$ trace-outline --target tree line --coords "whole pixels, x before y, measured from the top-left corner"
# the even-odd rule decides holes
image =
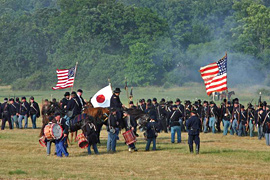
[[[250,72],[257,71],[261,76],[260,82],[270,86],[269,66],[270,62],[270,2],[265,0],[135,0],[7,0],[0,0],[0,76],[2,85],[12,85],[13,89],[19,90],[36,89],[48,89],[56,84],[56,68],[70,68],[79,62],[76,83],[84,88],[101,87],[107,84],[107,79],[110,78],[114,84],[123,86],[125,76],[131,86],[146,86],[151,85],[169,87],[175,85],[180,86],[187,82],[201,82],[200,75],[198,71],[199,67],[218,60],[228,51],[232,58],[230,65],[247,64]]]

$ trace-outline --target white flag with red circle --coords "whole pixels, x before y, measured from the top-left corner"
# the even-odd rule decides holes
[[[104,107],[102,108],[110,107],[110,101],[112,95],[113,95],[110,83],[109,85],[100,90],[92,97],[91,102],[94,107],[94,108],[99,107]]]

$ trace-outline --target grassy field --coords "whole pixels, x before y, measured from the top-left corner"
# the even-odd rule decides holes
[[[69,148],[70,157],[66,158],[59,158],[53,155],[47,157],[45,148],[40,146],[38,142],[38,136],[40,129],[14,130],[5,129],[4,131],[0,131],[0,179],[104,179],[218,179],[269,179],[270,147],[266,147],[264,139],[260,141],[255,137],[222,136],[222,134],[201,134],[201,152],[198,156],[189,154],[187,139],[187,133],[182,133],[182,144],[170,144],[170,134],[161,133],[157,139],[157,151],[144,152],[146,143],[142,137],[141,132],[136,145],[139,150],[138,152],[129,153],[121,135],[117,145],[117,153],[113,154],[106,154],[106,148],[107,132],[103,130],[101,134],[101,143],[98,147],[101,155],[94,155],[88,156],[86,149],[80,149],[75,142]],[[161,88],[142,88],[134,89],[134,99],[145,98],[162,97],[173,100],[177,97],[184,99],[196,100],[196,98],[209,99],[205,94],[203,87],[191,86],[190,87],[174,88],[165,90]],[[51,94],[59,100],[65,91],[12,92],[6,87],[1,90],[1,97],[16,94],[16,96],[27,96],[34,95],[39,103],[41,99],[50,98]],[[257,100],[256,89],[246,88],[239,98],[245,103],[252,99]],[[88,98],[94,94],[96,90],[90,91],[85,90],[84,98]],[[120,95],[123,102],[126,101],[124,93]],[[267,101],[270,97],[262,97]],[[41,126],[40,118],[37,125]],[[238,89],[234,89],[238,95]],[[54,152],[54,144],[51,151]],[[31,121],[29,125],[31,128]]]

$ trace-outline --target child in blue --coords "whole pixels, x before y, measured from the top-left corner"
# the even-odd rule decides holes
[[[153,116],[151,116],[150,120],[147,124],[146,136],[147,140],[146,149],[144,150],[149,151],[150,146],[151,142],[153,142],[153,146],[152,150],[156,150],[156,141],[158,129],[158,125],[155,121]]]

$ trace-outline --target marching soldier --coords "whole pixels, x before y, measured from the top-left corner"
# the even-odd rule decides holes
[[[260,108],[257,110],[256,119],[257,117],[256,121],[258,126],[258,139],[261,140],[263,136],[263,122],[266,114],[265,113],[263,109],[264,108]]]
[[[188,141],[190,152],[191,153],[193,153],[193,141],[195,142],[196,146],[196,154],[199,154],[200,144],[200,137],[199,137],[201,126],[201,122],[199,118],[196,115],[197,112],[195,111],[191,111],[191,117],[187,120],[186,125],[186,126],[188,133]]]
[[[270,146],[270,115],[269,106],[266,106],[265,111],[266,111],[266,115],[263,123],[263,131],[265,135],[266,143],[267,146]]]
[[[230,126],[231,126],[230,130],[230,134],[232,135],[236,134],[237,136],[238,132],[238,128],[239,124],[238,123],[240,120],[240,112],[241,114],[240,109],[239,101],[237,98],[233,100],[233,105],[232,118],[230,122]]]
[[[255,111],[251,103],[248,104],[247,114],[248,128],[247,128],[249,131],[250,137],[253,137],[255,125],[256,124],[255,121]]]
[[[32,122],[32,128],[35,129],[36,129],[36,118],[39,118],[40,116],[40,111],[38,103],[34,101],[34,97],[32,95],[30,98],[30,109],[29,113],[30,111],[30,115]]]
[[[208,132],[209,115],[209,111],[210,109],[207,101],[204,101],[203,106],[203,110],[202,117],[203,123],[204,129],[203,127],[203,132],[206,133]]]
[[[247,135],[246,131],[247,121],[247,113],[243,105],[241,107],[240,115],[239,128],[238,132],[238,136],[245,136]]]
[[[29,103],[26,101],[26,97],[22,97],[21,100],[21,102],[19,112],[19,120],[18,118],[19,124],[19,128],[21,129],[23,128],[22,123],[23,118],[25,120],[25,124],[24,128],[27,128],[28,126],[28,117],[30,109]]]
[[[181,127],[181,131],[185,131],[185,126],[183,124],[184,118],[184,114],[185,108],[181,103],[181,101],[178,97],[175,102],[175,106],[176,105],[178,110],[182,115],[179,120]]]
[[[209,114],[210,112],[209,117],[209,127],[211,128],[212,132],[212,133],[216,133],[215,125],[217,121],[217,108],[216,104],[212,101],[210,103],[210,107]]]
[[[0,112],[2,115],[2,123],[1,130],[4,130],[5,129],[5,125],[8,120],[9,126],[9,128],[12,129],[11,117],[11,113],[10,106],[8,103],[8,98],[4,98],[4,102],[5,103],[1,104],[1,112]]]
[[[177,111],[177,106],[175,105],[173,106],[172,107],[172,111],[169,113],[167,119],[168,117],[168,125],[170,126],[171,132],[171,143],[174,143],[175,141],[175,131],[177,134],[177,143],[181,143],[181,126],[179,120],[182,116],[182,115],[178,109]]]
[[[230,127],[230,122],[232,114],[232,110],[231,103],[229,100],[225,105],[225,108],[222,108],[222,119],[224,127],[223,132],[224,137],[226,134],[227,136],[229,125]]]
[[[16,128],[19,128],[18,118],[19,112],[19,104],[16,103],[12,97],[9,101],[10,103],[10,108],[11,120],[12,124],[12,128],[13,130],[15,126],[16,126]],[[15,125],[14,127],[14,123]]]
[[[157,109],[160,128],[160,130],[162,130],[166,133],[168,133],[167,124],[167,113],[166,111],[165,102],[161,101],[159,104],[159,108]]]

